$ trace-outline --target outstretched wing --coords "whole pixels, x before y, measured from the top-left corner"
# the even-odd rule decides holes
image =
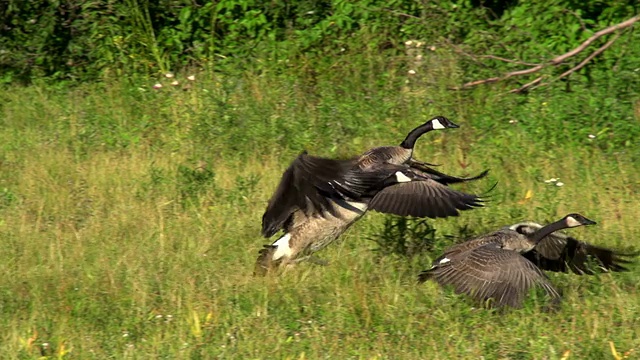
[[[408,167],[402,168],[388,170],[387,178],[376,185],[380,190],[375,193],[369,205],[369,209],[384,213],[388,213],[403,216],[425,217],[434,218],[441,217],[458,216],[461,211],[483,206],[483,201],[478,195],[470,194],[452,189],[441,183],[431,175]]]
[[[464,293],[479,301],[493,299],[497,305],[504,306],[521,307],[524,297],[533,287],[540,286],[552,299],[559,299],[560,295],[540,269],[514,251],[501,249],[497,244],[488,244],[465,252],[457,254],[451,258],[442,258],[432,269],[424,271],[419,275],[419,281],[423,282],[429,279],[433,279],[441,285],[451,285],[457,293]]]
[[[435,218],[443,218],[451,216],[458,216],[460,211],[482,206],[483,200],[477,196],[454,190],[443,185],[431,179],[401,183],[391,186],[385,188],[376,194],[369,205],[369,209],[384,213],[394,214],[402,216],[424,217]]]
[[[597,269],[589,264],[593,261],[602,271],[627,271],[626,265],[632,263],[631,258],[637,256],[639,253],[625,253],[603,247],[599,247],[583,241],[578,240],[561,232],[555,232],[545,237],[533,250],[522,255],[542,270],[558,272],[572,272],[579,275],[594,275]],[[531,234],[543,226],[536,223],[527,222],[513,225],[509,227],[523,234]]]
[[[337,216],[335,209],[329,197],[340,195],[331,185],[331,181],[344,175],[353,165],[353,160],[336,160],[310,156],[304,151],[294,160],[283,174],[277,189],[270,199],[262,220],[262,234],[266,237],[270,237],[280,230],[295,211],[302,210],[305,214],[318,213],[323,214],[327,212]]]
[[[363,169],[356,166],[344,173],[341,177],[330,182],[331,188],[343,196],[353,200],[370,199],[369,209],[384,213],[394,214],[402,216],[427,217],[431,218],[457,216],[460,211],[482,206],[483,200],[477,195],[464,193],[447,187],[443,182],[456,182],[469,181],[473,178],[466,179],[449,177],[445,180],[446,175],[435,171],[436,175],[423,172],[406,165],[397,165],[384,163]],[[483,177],[485,173],[472,179]]]
[[[444,185],[466,182],[476,180],[483,178],[488,174],[489,170],[484,170],[479,174],[471,177],[463,178],[445,174],[434,169],[429,166],[430,164],[411,159],[408,163],[410,167],[421,171],[425,173],[429,174],[432,179]]]

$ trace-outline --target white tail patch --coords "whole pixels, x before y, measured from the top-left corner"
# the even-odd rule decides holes
[[[575,217],[570,216],[566,218],[566,223],[568,227],[575,227],[580,226],[583,224],[574,218]]]
[[[275,242],[274,241],[273,245],[278,247],[273,255],[273,260],[277,260],[283,257],[290,257],[292,253],[292,250],[289,244],[289,240],[291,239],[291,234],[287,233]]]
[[[434,130],[445,129],[446,127],[441,123],[439,119],[436,119],[432,120],[432,127]]]
[[[396,180],[398,183],[407,182],[411,182],[412,180],[400,171],[395,172]]]
[[[446,258],[441,259],[438,264],[446,264],[446,263],[450,262],[450,259],[445,257]]]

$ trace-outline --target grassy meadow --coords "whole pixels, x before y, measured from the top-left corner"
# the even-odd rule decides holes
[[[416,277],[446,245],[520,220],[552,221],[570,212],[580,212],[599,225],[570,230],[572,236],[602,246],[638,250],[640,203],[640,98],[634,103],[615,103],[575,88],[573,93],[544,88],[528,96],[507,95],[500,85],[463,92],[445,90],[459,81],[453,60],[445,59],[423,77],[388,70],[382,80],[372,63],[370,71],[350,72],[349,67],[310,82],[304,75],[289,78],[267,73],[231,77],[197,71],[195,81],[186,80],[187,72],[176,75],[181,84],[172,87],[167,79],[128,79],[69,87],[39,84],[4,88],[0,94],[0,308],[0,358],[139,359],[159,358],[306,359],[615,359],[640,357],[640,268],[633,264],[630,272],[584,276],[548,274],[565,296],[558,312],[544,312],[545,299],[533,295],[524,308],[502,313],[477,308],[471,301],[433,283],[417,286]],[[379,240],[389,216],[370,212],[343,235],[342,240],[316,255],[330,262],[326,267],[305,263],[277,276],[256,279],[251,275],[258,250],[270,241],[260,237],[260,221],[267,201],[289,161],[304,148],[317,155],[335,157],[353,155],[377,145],[398,144],[413,127],[441,113],[462,127],[425,135],[416,146],[416,159],[439,164],[444,172],[467,176],[489,168],[490,176],[455,188],[481,193],[497,182],[487,206],[449,219],[427,221],[436,231],[432,250],[412,255],[380,250]],[[160,90],[151,89],[156,80],[165,84]],[[620,121],[603,120],[604,111]],[[563,186],[543,181],[557,177]]]

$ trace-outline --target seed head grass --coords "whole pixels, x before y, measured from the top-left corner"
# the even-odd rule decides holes
[[[491,125],[485,120],[497,113],[486,93],[439,95],[437,108],[423,109],[415,93],[372,93],[379,103],[320,87],[322,99],[299,87],[258,79],[241,84],[198,76],[189,90],[166,87],[154,92],[152,79],[142,92],[139,84],[107,84],[97,89],[86,87],[64,91],[34,86],[3,94],[0,158],[0,237],[4,245],[0,255],[0,353],[6,358],[66,357],[71,358],[363,358],[500,359],[611,358],[613,346],[621,356],[635,357],[640,343],[640,302],[637,265],[630,265],[630,272],[587,276],[548,274],[564,295],[558,311],[545,311],[546,298],[533,292],[522,309],[503,312],[488,310],[430,281],[418,286],[415,279],[447,245],[523,220],[547,223],[571,212],[581,212],[599,225],[569,230],[572,236],[597,245],[619,249],[637,248],[640,180],[635,147],[611,152],[573,139],[572,130],[556,126],[556,139],[545,138],[554,119],[541,123],[538,131],[526,124],[540,113],[513,124],[502,114]],[[260,238],[261,215],[287,164],[303,149],[320,156],[350,156],[377,145],[398,144],[410,129],[441,112],[462,127],[424,136],[416,146],[416,159],[441,164],[440,171],[462,176],[490,169],[488,178],[455,187],[478,194],[488,190],[486,207],[464,212],[459,217],[427,221],[435,231],[433,249],[410,256],[381,252],[375,239],[382,234],[388,214],[368,213],[334,244],[316,255],[330,263],[324,267],[304,262],[275,276],[253,278],[253,265],[261,246],[274,240]],[[555,187],[544,180],[558,177],[565,185]],[[513,103],[505,112],[517,112],[519,104]]]

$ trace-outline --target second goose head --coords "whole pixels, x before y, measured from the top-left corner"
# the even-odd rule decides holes
[[[443,116],[436,116],[423,124],[417,127],[411,131],[400,145],[402,147],[406,149],[413,149],[418,138],[427,132],[433,130],[437,130],[449,128],[458,128],[459,126],[454,123],[447,118]]]
[[[596,222],[589,219],[580,214],[574,213],[573,213],[564,217],[563,219],[565,223],[567,228],[582,226],[588,225],[592,225],[596,224]]]
[[[571,213],[559,220],[543,227],[531,235],[527,235],[532,245],[536,245],[544,238],[548,235],[556,231],[568,228],[596,224],[596,222],[589,219],[580,214],[576,213]]]

